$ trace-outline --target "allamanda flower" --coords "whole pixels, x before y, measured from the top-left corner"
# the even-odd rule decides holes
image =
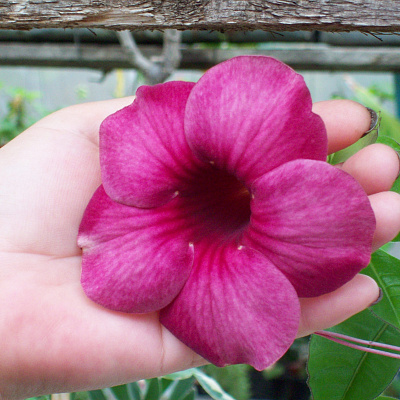
[[[334,290],[355,276],[369,261],[375,219],[366,194],[351,176],[325,162],[327,155],[327,137],[322,119],[311,111],[311,99],[302,77],[277,60],[260,56],[235,58],[211,68],[197,83],[170,82],[152,87],[140,87],[134,103],[108,117],[102,124],[100,132],[100,159],[103,183],[89,203],[80,227],[79,244],[83,249],[82,286],[91,299],[109,309],[133,313],[146,313],[160,310],[161,323],[189,347],[218,366],[245,362],[260,370],[278,360],[293,342],[298,329],[300,313],[299,297],[317,296]]]

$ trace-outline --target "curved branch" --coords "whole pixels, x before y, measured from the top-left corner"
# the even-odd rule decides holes
[[[166,30],[164,34],[163,49],[162,54],[158,62],[152,61],[145,57],[139,49],[131,32],[125,31],[117,32],[118,38],[123,49],[129,56],[132,66],[140,71],[145,77],[147,83],[152,84],[156,84],[165,81],[175,70],[179,66],[181,59],[181,53],[180,49],[181,39],[181,32],[174,30]]]

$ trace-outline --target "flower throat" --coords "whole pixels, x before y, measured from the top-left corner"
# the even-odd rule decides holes
[[[234,175],[210,165],[208,168],[200,169],[195,172],[191,177],[190,182],[187,182],[186,187],[180,194],[183,201],[183,210],[192,221],[195,236],[194,241],[205,235],[222,234],[228,238],[239,235],[250,222],[250,204],[251,196],[249,191]]]

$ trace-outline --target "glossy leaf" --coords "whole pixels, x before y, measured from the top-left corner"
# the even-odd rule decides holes
[[[357,399],[368,400],[374,399],[381,394],[394,378],[400,366],[400,360],[369,353],[347,347],[317,336],[313,336],[310,343],[310,356],[308,364],[309,384],[314,400],[353,400]],[[329,330],[357,338],[400,346],[400,332],[395,328],[372,314],[368,309],[341,324]]]
[[[370,264],[361,272],[371,277],[372,277],[383,291],[383,297],[381,301],[370,309],[378,316],[396,327],[400,329],[400,260],[381,250],[379,250],[372,255]]]

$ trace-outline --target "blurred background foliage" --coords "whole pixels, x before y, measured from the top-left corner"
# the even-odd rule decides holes
[[[2,146],[15,137],[39,119],[49,113],[42,109],[40,105],[37,101],[41,96],[39,92],[33,91],[29,91],[19,87],[9,89],[5,89],[3,84],[0,83],[0,96],[1,96],[7,99],[7,105],[4,114],[0,114],[0,146]]]

